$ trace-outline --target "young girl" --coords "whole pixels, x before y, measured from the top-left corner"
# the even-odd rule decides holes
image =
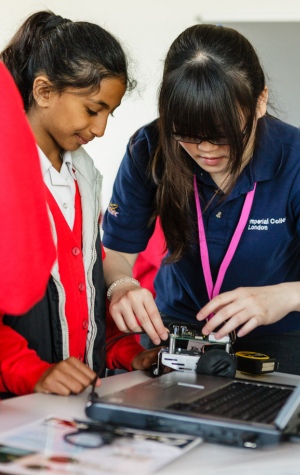
[[[156,344],[167,337],[166,327],[171,320],[190,322],[208,320],[203,329],[205,335],[220,326],[218,338],[237,328],[239,338],[234,348],[264,352],[278,359],[280,370],[300,374],[300,359],[294,357],[299,346],[300,312],[300,131],[266,114],[268,94],[264,74],[256,53],[247,39],[233,29],[205,24],[189,27],[172,44],[166,58],[159,98],[159,118],[137,131],[131,139],[116,179],[110,206],[104,217],[104,245],[108,249],[104,267],[107,287],[112,285],[110,311],[121,331],[138,331],[142,327]],[[169,252],[156,277],[156,305],[150,293],[131,280],[131,269],[138,253],[144,250],[153,231],[155,218],[159,215]]]
[[[53,267],[46,294],[40,302],[21,318],[5,315],[0,333],[1,361],[1,390],[17,394],[25,394],[33,391],[60,394],[78,393],[88,386],[98,374],[103,375],[105,368],[105,297],[99,228],[101,183],[102,177],[82,146],[97,137],[103,136],[108,118],[120,104],[125,91],[134,86],[127,73],[127,62],[121,46],[112,35],[97,25],[86,22],[73,22],[45,10],[31,15],[20,28],[2,54],[2,59],[12,74],[23,98],[25,110],[37,143],[46,190],[52,231],[57,250],[57,259]],[[136,341],[134,336],[113,342],[119,337],[111,321],[108,327],[108,366],[114,368],[120,365],[128,370],[141,368],[148,363],[149,355]]]

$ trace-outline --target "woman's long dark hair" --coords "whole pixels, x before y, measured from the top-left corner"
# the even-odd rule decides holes
[[[18,87],[23,99],[25,110],[29,110],[33,102],[33,96],[32,92],[34,79],[40,74],[45,74],[51,82],[54,90],[58,92],[62,92],[69,87],[76,88],[85,88],[96,89],[104,78],[120,78],[129,90],[135,86],[135,81],[129,79],[127,59],[119,42],[108,32],[96,24],[80,21],[74,22],[57,15],[50,11],[41,11],[31,15],[21,26],[5,49],[1,53],[0,57],[11,73]]]
[[[188,245],[192,242],[195,230],[191,210],[193,199],[193,160],[172,137],[173,131],[188,136],[200,136],[210,138],[227,137],[230,148],[230,158],[228,169],[230,176],[229,191],[233,187],[241,168],[243,152],[250,138],[254,121],[258,99],[265,86],[265,77],[255,50],[246,38],[234,29],[218,26],[202,24],[190,27],[178,36],[171,46],[166,58],[159,96],[159,145],[151,165],[152,175],[158,186],[157,197],[157,213],[160,217],[168,249],[172,252],[167,262],[178,261],[183,255]],[[245,120],[244,131],[241,130],[241,114]]]

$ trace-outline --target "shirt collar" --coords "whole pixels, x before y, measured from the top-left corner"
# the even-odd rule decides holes
[[[50,161],[38,145],[37,145],[40,161],[42,173],[43,176],[53,167]],[[72,155],[70,151],[65,151],[63,155],[63,163],[67,165],[68,168],[70,173],[75,180],[76,178],[75,173],[73,168]]]

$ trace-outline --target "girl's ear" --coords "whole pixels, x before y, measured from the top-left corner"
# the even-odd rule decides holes
[[[266,85],[263,90],[258,99],[256,113],[257,120],[258,119],[262,117],[266,114],[268,98],[268,89]]]
[[[52,89],[51,87],[51,83],[46,76],[39,76],[35,78],[33,85],[33,96],[36,103],[41,107],[48,107],[49,103],[49,101]]]

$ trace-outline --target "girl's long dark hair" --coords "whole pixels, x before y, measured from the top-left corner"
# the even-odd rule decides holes
[[[45,74],[51,82],[54,90],[60,93],[69,87],[76,88],[98,88],[103,78],[120,78],[129,90],[135,86],[135,81],[129,79],[127,58],[118,40],[112,36],[109,32],[97,25],[92,23],[81,21],[74,22],[57,15],[50,11],[41,11],[31,15],[21,26],[5,49],[1,53],[0,57],[11,73],[18,87],[23,99],[25,110],[28,111],[32,105],[33,98],[32,91],[34,79],[40,74]]]
[[[210,138],[227,137],[230,148],[230,158],[228,169],[230,175],[229,192],[233,187],[241,168],[243,152],[250,137],[254,121],[258,99],[265,86],[265,77],[255,50],[246,38],[234,29],[218,26],[202,24],[190,27],[180,34],[171,46],[166,58],[159,96],[159,144],[151,164],[151,172],[158,187],[156,202],[157,212],[160,217],[168,249],[172,252],[167,262],[179,260],[193,240],[195,229],[193,214],[193,160],[172,137],[173,131],[188,136],[200,136]],[[241,116],[246,122],[242,131]]]

